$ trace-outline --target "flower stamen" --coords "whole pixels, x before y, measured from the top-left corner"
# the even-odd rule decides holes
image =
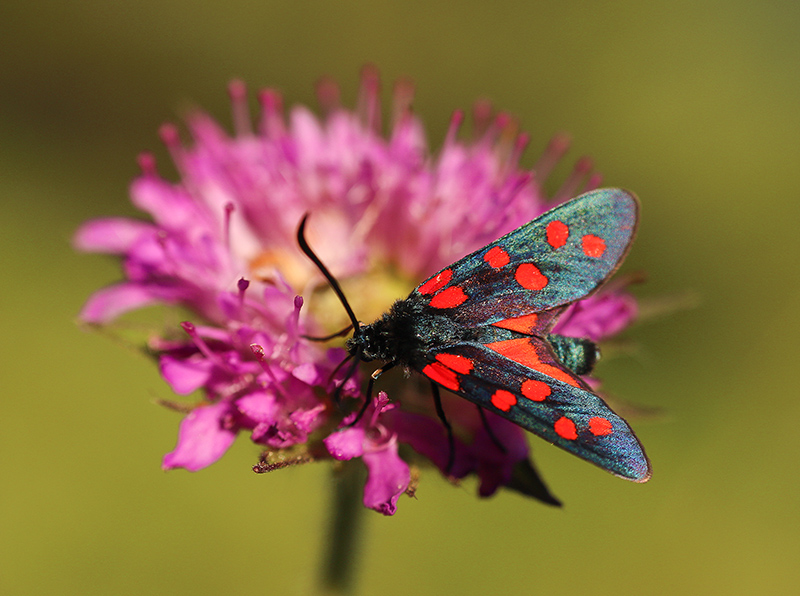
[[[590,173],[594,166],[593,160],[586,155],[577,160],[572,171],[560,188],[554,195],[554,200],[559,201],[564,200],[576,194]]]
[[[533,169],[536,173],[536,176],[539,184],[543,184],[547,179],[557,164],[561,161],[571,145],[571,140],[568,134],[560,133],[551,138],[544,152],[535,164]]]
[[[232,119],[236,136],[247,136],[252,135],[252,127],[249,109],[247,102],[247,89],[245,83],[240,80],[235,80],[230,82],[228,89],[232,110]]]
[[[366,128],[378,134],[381,128],[380,113],[380,79],[377,68],[373,65],[367,65],[362,69],[361,76],[361,82],[356,113],[360,115],[363,123]]]
[[[267,361],[266,353],[262,345],[255,344],[250,344],[250,348],[260,367],[271,380],[272,389],[284,399],[288,398],[282,386],[271,367]]]
[[[458,109],[453,112],[443,144],[445,149],[454,146],[457,141],[457,136],[465,118],[465,114],[463,110]]]
[[[400,78],[395,84],[393,93],[392,116],[391,124],[393,128],[398,126],[404,122],[408,116],[412,113],[411,109],[415,92],[413,81],[406,78]]]
[[[316,88],[317,97],[320,107],[324,114],[329,115],[340,108],[340,89],[336,81],[330,77],[325,76],[321,78],[317,83]]]
[[[180,325],[187,334],[198,349],[209,361],[230,373],[235,374],[227,362],[220,358],[218,354],[212,350],[199,334],[195,325],[188,321],[180,322]]]
[[[226,248],[230,251],[231,248],[230,237],[231,220],[233,212],[235,211],[236,207],[232,202],[227,202],[224,207],[223,226],[223,241]]]
[[[283,99],[280,93],[272,89],[263,89],[258,94],[258,99],[261,106],[262,116],[260,124],[260,131],[266,136],[270,138],[278,138],[284,136],[286,132],[285,125],[283,119]]]
[[[155,158],[151,152],[141,152],[137,158],[137,162],[144,178],[157,178],[158,176]]]
[[[159,137],[168,150],[176,166],[180,169],[184,160],[184,151],[180,139],[178,129],[173,123],[163,123],[159,129]]]

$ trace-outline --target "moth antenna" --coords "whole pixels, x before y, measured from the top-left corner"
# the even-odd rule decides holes
[[[303,334],[302,337],[307,340],[319,342],[325,342],[335,338],[340,337],[345,335],[353,328],[352,324],[346,325],[346,327],[339,331],[325,336],[320,337]]]
[[[341,288],[337,281],[309,246],[305,238],[305,228],[309,215],[307,212],[303,217],[299,225],[297,233],[297,240],[300,247],[304,253],[317,267],[326,279],[345,309],[351,321],[354,334],[354,336],[359,335],[360,331],[360,325]]]

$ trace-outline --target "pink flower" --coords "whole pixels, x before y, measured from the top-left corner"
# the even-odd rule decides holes
[[[407,463],[398,456],[398,432],[389,429],[380,422],[384,414],[396,408],[395,404],[390,404],[386,392],[380,392],[360,419],[356,420],[356,413],[351,414],[344,421],[345,427],[338,432],[333,433],[324,439],[325,445],[333,458],[339,460],[348,460],[358,457],[362,458],[368,470],[368,477],[364,494],[364,505],[387,515],[395,514],[397,498],[407,490],[410,479],[410,471]]]
[[[519,169],[518,160],[528,141],[507,114],[494,115],[486,103],[475,106],[475,135],[466,141],[458,138],[464,115],[456,111],[440,152],[431,155],[420,120],[409,110],[413,91],[408,83],[398,84],[388,136],[380,134],[379,83],[374,69],[364,70],[358,110],[340,108],[337,87],[328,80],[318,86],[325,117],[319,118],[302,106],[283,113],[281,96],[270,90],[260,92],[261,119],[252,126],[243,83],[230,85],[236,133],[228,136],[207,114],[195,113],[187,121],[193,142],[185,147],[174,126],[165,125],[160,132],[181,175],[179,184],[161,179],[150,156],[140,157],[142,173],[131,185],[131,199],[150,219],[103,218],[85,223],[77,232],[74,243],[80,250],[118,255],[123,267],[123,281],[93,293],[79,315],[88,324],[109,325],[129,311],[156,304],[180,307],[196,322],[184,322],[179,333],[169,328],[150,339],[148,349],[157,356],[162,376],[177,395],[203,394],[182,421],[175,449],[164,457],[163,468],[203,469],[222,456],[240,432],[247,431],[268,459],[300,454],[300,459],[362,459],[369,470],[364,505],[390,515],[410,481],[403,443],[444,471],[450,456],[448,441],[424,390],[386,386],[357,422],[345,415],[354,398],[364,401],[360,379],[347,376],[343,350],[306,339],[341,329],[348,320],[315,268],[298,249],[295,236],[300,218],[310,212],[308,241],[347,291],[357,314],[369,321],[430,274],[539,215],[550,206],[540,186],[569,147],[565,137],[556,137],[532,172]],[[447,400],[447,415],[458,431],[452,477],[480,476],[480,495],[488,496],[504,485],[548,502],[556,503],[530,464],[524,432],[487,412],[489,431],[470,403]],[[623,329],[635,314],[635,302],[626,292],[608,291],[571,306],[555,331],[599,340]],[[555,198],[562,199],[599,185],[589,160],[582,159]],[[489,433],[503,437],[504,450],[499,449]],[[341,384],[339,404],[330,398]],[[389,394],[403,406],[389,403]]]

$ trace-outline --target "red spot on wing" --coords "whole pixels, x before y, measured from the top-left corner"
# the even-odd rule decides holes
[[[593,417],[589,419],[589,431],[596,436],[604,436],[612,434],[613,430],[611,422],[605,418],[599,417]]]
[[[453,286],[443,290],[437,294],[430,300],[430,307],[443,309],[456,307],[466,301],[468,297],[464,292],[462,288],[458,286]]]
[[[576,387],[580,387],[579,381],[573,376],[562,369],[551,364],[541,361],[541,357],[537,352],[535,347],[532,343],[530,338],[519,338],[484,344],[485,346],[501,355],[522,365],[535,370],[550,377]]]
[[[555,249],[562,247],[566,244],[569,234],[569,230],[568,226],[559,220],[556,220],[549,223],[546,228],[547,242]]]
[[[435,356],[437,361],[438,361],[447,367],[459,373],[466,374],[470,372],[474,367],[472,360],[466,357],[460,355],[444,353],[440,353]]]
[[[493,268],[498,269],[506,265],[510,262],[510,258],[507,252],[498,246],[494,246],[483,257],[486,262]]]
[[[426,295],[435,293],[446,285],[451,281],[453,274],[451,269],[445,269],[435,276],[431,278],[421,285],[418,290],[421,294]]]
[[[577,430],[574,422],[566,417],[561,417],[555,422],[554,427],[555,432],[564,439],[571,440],[577,439]]]
[[[602,256],[606,249],[605,241],[596,235],[588,234],[582,237],[582,247],[584,254],[590,257],[598,258]]]
[[[429,377],[432,380],[450,390],[457,391],[460,389],[460,384],[457,373],[438,361],[427,365],[422,369],[422,373]]]
[[[515,395],[506,390],[498,389],[493,394],[491,398],[491,403],[500,410],[505,412],[509,411],[512,406],[516,405],[517,399]]]
[[[536,327],[539,316],[535,313],[529,314],[502,320],[493,323],[494,326],[526,334],[532,334]]]
[[[549,385],[541,381],[530,379],[526,379],[521,386],[521,392],[523,396],[534,401],[540,402],[545,400],[550,395],[552,391]]]
[[[541,290],[547,285],[549,281],[533,263],[523,263],[516,268],[515,275],[515,279],[523,288],[531,290]]]

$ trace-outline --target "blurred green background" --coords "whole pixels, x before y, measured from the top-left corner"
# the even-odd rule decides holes
[[[626,270],[646,269],[650,282],[636,290],[643,299],[692,292],[699,306],[632,329],[637,351],[602,365],[607,389],[632,401],[665,410],[661,419],[632,421],[655,466],[652,482],[640,486],[618,480],[532,437],[537,464],[566,507],[557,511],[510,493],[478,501],[473,483],[456,489],[431,472],[424,474],[416,500],[402,499],[395,518],[368,513],[359,586],[363,594],[796,594],[800,573],[798,420],[800,403],[792,369],[798,352],[800,101],[800,5],[788,2],[418,2],[132,2],[4,2],[0,8],[0,196],[2,203],[0,322],[2,505],[0,509],[0,594],[309,594],[315,585],[329,498],[328,466],[304,466],[258,477],[250,471],[257,451],[243,438],[219,463],[197,474],[160,471],[160,457],[174,445],[179,417],[152,402],[170,394],[152,365],[108,338],[78,330],[74,318],[89,292],[119,277],[113,260],[73,254],[69,238],[83,219],[134,212],[126,196],[138,151],[155,150],[162,172],[170,171],[156,129],[192,104],[204,107],[228,126],[227,82],[234,77],[283,90],[287,104],[314,104],[313,83],[323,73],[340,80],[347,105],[355,98],[359,68],[368,61],[379,65],[387,89],[397,76],[408,75],[417,83],[416,107],[437,147],[453,111],[485,96],[517,116],[533,140],[523,162],[530,167],[552,134],[566,129],[575,139],[572,156],[593,155],[608,184],[634,189],[643,201],[643,222]]]

